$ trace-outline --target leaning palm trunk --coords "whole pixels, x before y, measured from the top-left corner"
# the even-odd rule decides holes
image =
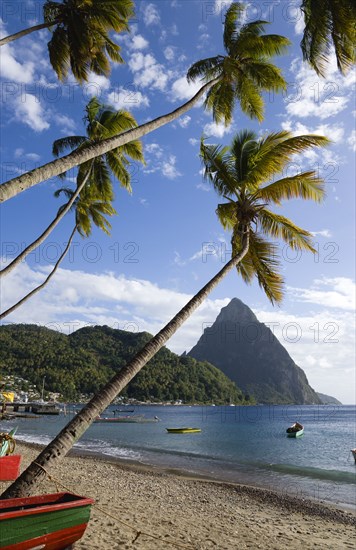
[[[53,269],[47,277],[44,282],[31,291],[24,297],[15,304],[2,313],[0,315],[1,320],[14,311],[29,299],[35,294],[41,290],[45,286],[46,286],[56,272],[60,264],[64,258],[68,251],[71,245],[74,236],[77,230],[77,224],[73,230],[68,241],[67,245],[59,258],[56,263]]]
[[[40,454],[11,486],[1,495],[1,499],[19,497],[29,496],[45,475],[44,467],[46,472],[66,455],[83,434],[119,393],[146,364],[164,345],[191,315],[225,276],[230,271],[239,263],[248,252],[249,242],[249,231],[247,227],[242,239],[243,244],[240,252],[235,256],[185,305],[165,327],[148,342],[120,372],[111,379],[67,425],[57,436]]]
[[[18,32],[0,39],[0,46],[2,46],[25,36],[39,30],[46,28],[48,28],[54,25],[59,22],[56,20],[53,21],[39,24],[29,28],[18,31]]]
[[[60,210],[55,218],[42,234],[34,241],[29,245],[11,262],[4,268],[0,272],[0,278],[8,274],[9,273],[26,258],[28,254],[37,248],[49,235],[62,219],[65,215],[71,208],[77,198],[87,182],[89,178],[91,171],[91,167],[87,173],[82,183],[78,187],[71,198],[65,206]]]
[[[200,89],[191,99],[178,108],[149,122],[113,137],[104,140],[99,143],[91,145],[82,150],[78,150],[35,169],[20,176],[12,179],[0,185],[0,202],[4,202],[9,199],[41,182],[65,172],[76,166],[108,152],[116,148],[124,145],[132,141],[137,140],[166,124],[175,120],[192,108],[211,87],[219,81],[218,77],[203,85]]]

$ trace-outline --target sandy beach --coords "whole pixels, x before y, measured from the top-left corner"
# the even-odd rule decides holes
[[[58,486],[47,478],[39,487],[37,494],[66,490],[94,498],[96,502],[93,508],[89,525],[83,538],[74,547],[79,550],[124,550],[128,549],[145,550],[166,550],[180,548],[199,550],[266,549],[271,550],[300,549],[354,549],[356,520],[356,514],[310,501],[251,487],[210,481],[186,477],[175,472],[170,472],[92,457],[72,455],[66,458],[51,472]],[[23,455],[22,470],[37,456],[39,447],[18,443],[16,452]],[[9,483],[0,482],[0,490],[4,490]]]

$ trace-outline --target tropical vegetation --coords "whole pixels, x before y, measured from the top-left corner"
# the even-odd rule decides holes
[[[224,120],[228,125],[237,100],[242,110],[252,118],[262,120],[264,105],[262,94],[266,91],[280,91],[286,88],[286,83],[279,70],[271,61],[272,56],[283,54],[290,41],[282,36],[273,34],[267,35],[263,33],[267,22],[257,21],[241,25],[240,20],[244,11],[243,4],[235,3],[228,8],[225,19],[223,41],[226,54],[206,59],[194,64],[188,71],[188,80],[205,82],[194,97],[173,111],[130,130],[120,129],[115,136],[108,136],[86,148],[79,148],[67,155],[4,183],[0,187],[0,200],[4,201],[33,186],[40,182],[61,174],[76,166],[140,138],[168,123],[178,119],[195,105],[207,93],[204,109],[211,111],[215,120]]]
[[[116,178],[125,189],[131,192],[131,174],[128,168],[130,164],[130,159],[144,163],[141,142],[135,141],[122,146],[79,166],[76,189],[62,188],[54,192],[57,198],[63,193],[69,201],[61,207],[55,219],[41,236],[30,245],[0,272],[0,275],[4,275],[13,269],[32,251],[43,242],[70,208],[75,210],[75,224],[65,249],[49,274],[43,282],[12,306],[0,314],[0,319],[6,317],[44,287],[51,280],[68,251],[74,237],[77,232],[83,237],[90,237],[93,224],[110,236],[111,225],[106,217],[117,213],[112,204],[114,197],[112,178]],[[86,108],[87,135],[66,137],[55,141],[53,145],[53,153],[58,156],[59,152],[66,148],[87,148],[104,137],[114,134],[120,129],[130,128],[136,125],[136,121],[129,112],[121,110],[115,111],[112,107],[101,104],[95,96],[89,102]]]
[[[88,399],[102,388],[106,382],[126,364],[152,337],[149,333],[133,333],[104,326],[85,327],[67,335],[40,326],[13,324],[0,327],[0,371],[2,375],[11,375],[21,377],[40,388],[45,377],[47,391],[60,393],[64,401],[75,401],[84,396]],[[187,356],[178,356],[164,347],[149,362],[146,367],[127,386],[121,393],[121,397],[145,401],[159,402],[181,400],[187,403],[209,403],[224,404],[232,401],[239,404],[253,403],[253,399],[246,400],[244,394],[221,371],[207,362],[201,362]]]
[[[77,81],[81,83],[88,81],[90,73],[106,76],[110,73],[110,61],[124,63],[120,53],[120,46],[109,37],[110,30],[119,33],[129,30],[128,21],[134,14],[134,5],[132,0],[64,0],[60,2],[47,0],[43,7],[43,14],[44,22],[1,39],[0,46],[4,45],[15,40],[38,30],[48,28],[52,34],[52,38],[48,43],[48,49],[50,62],[58,77],[62,82],[66,79],[70,70]]]

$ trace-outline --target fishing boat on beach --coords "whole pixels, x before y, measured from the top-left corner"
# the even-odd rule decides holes
[[[355,449],[351,449],[351,452],[355,461],[355,465],[356,463],[356,447]]]
[[[181,434],[192,433],[197,433],[201,432],[201,429],[199,428],[185,427],[181,428],[166,428],[167,432],[170,433],[177,433]]]
[[[286,432],[288,437],[298,437],[304,434],[304,426],[297,422],[296,421],[293,425],[288,428],[287,428]]]
[[[90,517],[91,506],[95,500],[68,493],[56,493],[29,497],[0,500],[0,550],[63,550],[71,548],[73,543],[80,539],[84,533]]]

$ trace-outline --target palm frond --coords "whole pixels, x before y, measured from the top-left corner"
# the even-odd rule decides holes
[[[315,249],[313,245],[311,233],[295,225],[292,221],[285,217],[272,212],[264,208],[260,213],[258,220],[262,230],[265,234],[277,239],[283,239],[293,250],[306,250],[315,253]]]
[[[207,82],[219,76],[221,76],[222,72],[222,65],[224,57],[220,55],[205,59],[201,60],[195,63],[188,69],[187,74],[187,82],[194,82],[198,78],[206,82]]]
[[[52,148],[52,152],[54,156],[58,156],[67,150],[73,150],[77,148],[85,143],[87,139],[85,136],[69,136],[67,137],[58,139],[54,141]]]
[[[316,202],[320,202],[325,198],[324,180],[316,175],[315,171],[308,171],[293,176],[280,179],[264,187],[260,187],[256,194],[262,201],[273,202],[279,205],[283,199],[301,198],[307,200],[312,200]]]
[[[200,155],[204,168],[203,177],[206,181],[210,181],[219,195],[224,196],[233,194],[236,186],[236,178],[234,172],[234,168],[228,147],[224,147],[216,145],[206,145],[204,139],[201,140]]]
[[[334,47],[339,70],[344,74],[355,64],[355,49],[356,29],[355,25],[356,17],[356,6],[353,0],[328,0],[328,2],[319,2],[315,0],[302,0],[301,9],[304,13],[305,27],[301,46],[304,59],[308,61],[318,75],[325,77],[330,54],[332,47]]]
[[[237,25],[237,21],[243,14],[245,10],[244,4],[235,2],[230,5],[225,15],[224,25],[223,40],[224,46],[226,51],[229,52],[231,48],[236,41],[238,36]]]
[[[290,137],[292,135],[288,132],[283,131],[270,134],[265,140],[261,140],[259,150],[255,155],[254,160],[254,165],[249,174],[249,182],[253,185],[257,186],[271,178],[276,174],[283,171],[294,155],[303,152],[312,147],[324,147],[331,143],[329,139],[323,136],[309,135],[305,135]]]

